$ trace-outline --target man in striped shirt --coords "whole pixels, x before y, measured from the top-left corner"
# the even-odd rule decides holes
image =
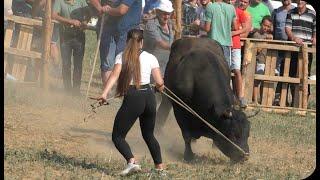
[[[316,46],[316,13],[305,6],[307,5],[306,1],[298,0],[297,1],[297,7],[289,11],[286,20],[285,30],[288,36],[288,39],[294,41],[299,45],[303,45],[303,43],[311,43]],[[289,74],[290,77],[296,77],[297,72],[298,52],[292,52],[291,56],[291,60]],[[309,53],[308,56],[309,63],[308,64],[308,76],[310,76],[310,73],[312,61],[312,54]],[[290,87],[292,95],[294,95],[294,84],[290,84]],[[308,85],[308,95],[310,95],[310,85]],[[292,99],[294,100],[294,96]],[[293,106],[294,102],[292,102]]]

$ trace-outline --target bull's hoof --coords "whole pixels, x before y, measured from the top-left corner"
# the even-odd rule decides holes
[[[184,153],[184,160],[188,162],[192,161],[194,159],[195,155],[195,154],[191,152],[192,153]]]

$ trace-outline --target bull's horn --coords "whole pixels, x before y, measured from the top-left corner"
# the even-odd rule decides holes
[[[232,111],[226,110],[222,115],[226,117],[227,118],[232,118],[232,115],[233,117]]]

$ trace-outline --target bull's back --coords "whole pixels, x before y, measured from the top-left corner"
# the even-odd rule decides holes
[[[224,73],[226,74],[230,73],[229,70],[227,63],[224,61],[224,56],[223,51],[221,46],[218,42],[208,38],[183,38],[185,39],[180,39],[176,41],[172,44],[168,63],[166,67],[165,73],[164,78],[165,76],[165,82],[166,86],[171,86],[171,81],[172,77],[175,77],[176,72],[178,64],[184,59],[182,58],[194,51],[196,51],[203,50],[214,53],[218,58]],[[202,59],[196,58],[198,59],[194,59],[194,61],[198,61]]]

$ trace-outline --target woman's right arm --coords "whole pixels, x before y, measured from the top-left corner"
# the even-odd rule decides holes
[[[108,94],[108,93],[118,79],[121,71],[122,65],[123,64],[115,64],[113,69],[111,73],[109,78],[108,79],[103,91],[102,95],[101,95],[100,99],[106,100],[106,98]]]
[[[164,87],[164,81],[162,77],[161,72],[159,67],[155,68],[152,69],[152,73],[153,79],[154,79],[156,83],[156,87],[160,92],[163,91]]]

